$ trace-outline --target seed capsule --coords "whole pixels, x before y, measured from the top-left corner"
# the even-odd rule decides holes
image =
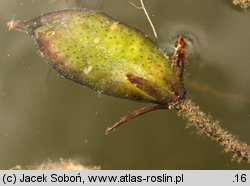
[[[105,94],[137,101],[151,102],[156,104],[143,107],[129,114],[116,123],[112,127],[107,129],[107,133],[113,130],[125,122],[145,113],[161,109],[170,109],[169,103],[174,103],[184,98],[185,94],[185,89],[182,82],[183,77],[184,61],[185,53],[184,49],[185,43],[181,36],[177,44],[175,52],[170,60],[166,54],[157,47],[153,41],[148,38],[140,31],[117,21],[103,13],[99,12],[82,9],[66,9],[45,14],[37,17],[29,21],[12,21],[8,23],[9,29],[14,29],[26,32],[34,38],[42,54],[53,68],[65,77],[69,79]]]
[[[172,68],[170,60],[150,39],[146,37],[139,31],[135,29],[117,21],[103,13],[99,12],[82,9],[67,9],[45,14],[28,21],[12,21],[8,23],[9,28],[24,31],[31,35],[35,40],[42,54],[54,69],[67,78],[105,94],[127,99],[164,104],[179,99],[177,89],[184,89],[182,85],[180,76],[175,77],[175,73]]]

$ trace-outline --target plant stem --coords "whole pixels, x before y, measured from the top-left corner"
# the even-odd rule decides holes
[[[213,119],[212,116],[206,114],[202,111],[200,109],[194,102],[188,99],[187,99],[183,101],[182,101],[175,105],[174,106],[178,111],[178,115],[183,117],[185,119],[189,121],[188,126],[192,126],[196,127],[198,131],[204,134],[209,137],[209,138],[218,142],[219,142],[219,144],[223,146],[226,152],[231,152],[233,155],[233,160],[237,159],[239,161],[243,160],[250,164],[250,148],[247,144],[243,142],[238,139],[228,131],[224,129],[219,125],[219,121]]]

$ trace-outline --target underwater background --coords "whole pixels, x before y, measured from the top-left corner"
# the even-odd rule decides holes
[[[240,139],[250,144],[250,23],[250,10],[245,10],[233,5],[231,0],[174,0],[143,0],[160,38],[155,39],[151,28],[143,11],[132,6],[128,0],[37,0],[0,0],[0,165],[0,169],[8,169],[18,165],[27,166],[48,160],[57,161],[61,158],[77,160],[85,165],[94,165],[99,166],[103,169],[250,169],[250,163],[231,161],[231,154],[223,152],[223,148],[205,136],[198,134],[194,128],[186,128],[186,121],[177,116],[176,111],[158,111],[147,114],[127,123],[111,134],[105,136],[105,130],[121,117],[147,103],[139,103],[103,95],[88,88],[79,85],[60,76],[47,65],[39,53],[35,42],[23,33],[8,30],[6,23],[11,20],[27,20],[47,12],[68,7],[80,7],[104,11],[114,18],[142,31],[151,38],[170,55],[173,51],[174,44],[180,34],[190,42],[188,49],[189,57],[186,63],[185,82],[188,97],[198,104],[203,111],[210,114],[216,119],[220,121],[221,126],[236,135]],[[132,0],[134,4],[140,6],[139,0]]]

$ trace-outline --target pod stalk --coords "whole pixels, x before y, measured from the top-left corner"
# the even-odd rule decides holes
[[[181,101],[177,104],[173,106],[178,110],[178,115],[181,116],[188,121],[188,128],[189,126],[193,126],[200,132],[198,133],[204,134],[214,141],[217,141],[220,145],[224,147],[225,152],[231,152],[233,155],[233,160],[238,160],[239,162],[243,160],[247,162],[248,163],[250,163],[250,147],[245,143],[236,138],[235,136],[225,129],[224,129],[219,125],[219,121],[216,120],[212,118],[212,116],[206,114],[202,111],[200,109],[194,102],[189,99]]]

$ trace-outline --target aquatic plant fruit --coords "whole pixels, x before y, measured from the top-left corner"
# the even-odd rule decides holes
[[[12,21],[8,23],[9,28],[24,31],[34,38],[42,54],[53,68],[65,77],[76,82],[108,95],[124,98],[136,101],[149,102],[157,104],[146,108],[147,112],[158,109],[167,108],[168,104],[179,101],[185,97],[185,89],[182,83],[184,54],[184,42],[182,38],[179,39],[179,45],[178,53],[172,61],[168,57],[164,52],[157,47],[155,43],[138,30],[116,20],[101,12],[83,9],[66,9],[44,14],[28,21]],[[145,113],[145,109],[139,109],[137,115]]]
[[[185,54],[184,48],[185,44],[182,37],[179,38],[175,51],[171,59],[170,59],[148,38],[144,36],[141,32],[135,29],[117,21],[101,12],[92,11],[83,9],[67,9],[45,14],[28,21],[12,21],[8,23],[9,28],[24,31],[33,37],[37,43],[42,54],[47,60],[50,65],[61,74],[67,78],[108,95],[139,101],[150,102],[155,104],[143,107],[133,112],[122,118],[112,127],[107,129],[107,133],[113,130],[125,122],[148,112],[160,109],[176,109],[179,115],[188,120],[191,126],[195,126],[199,132],[203,133],[223,146],[226,152],[231,152],[234,159],[244,160],[250,164],[250,147],[245,143],[239,140],[226,130],[220,127],[219,122],[203,112],[199,108],[195,103],[188,99],[184,99],[185,93],[185,89],[183,85],[183,74]]]

